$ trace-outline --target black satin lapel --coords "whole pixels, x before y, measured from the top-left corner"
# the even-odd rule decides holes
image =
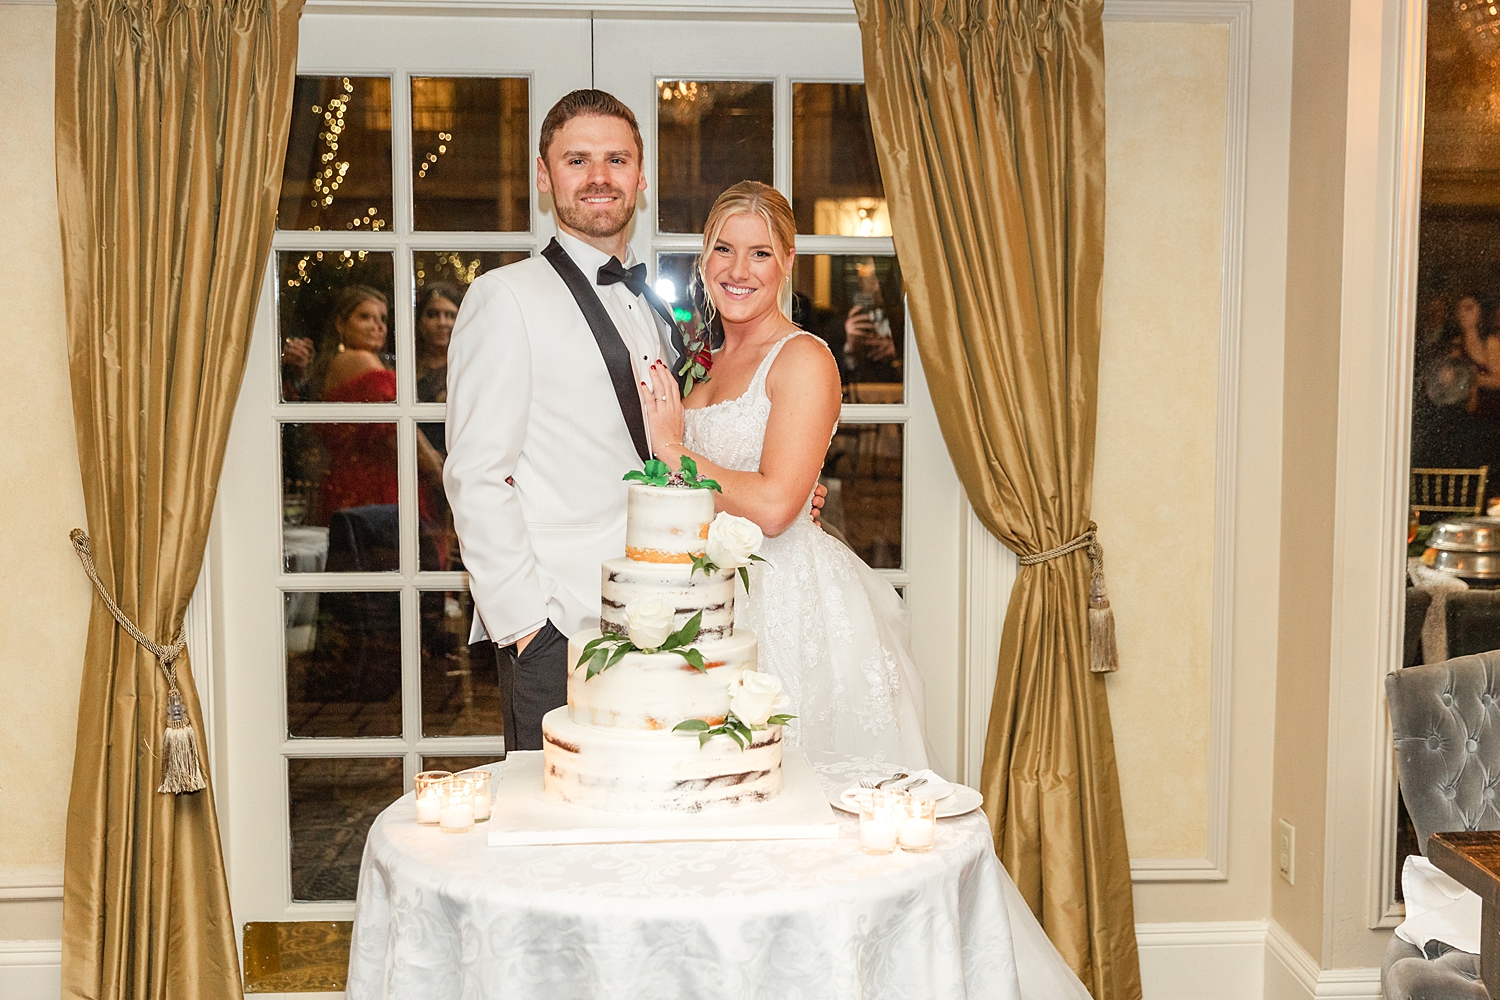
[[[643,462],[651,458],[644,423],[640,398],[629,353],[593,286],[554,237],[542,253],[558,274],[573,296],[590,328],[610,376],[622,414],[637,451]]]
[[[686,376],[676,373],[686,359],[686,349],[680,325],[676,320],[671,308],[648,286],[645,293],[645,298],[650,305],[666,323],[670,331],[669,343],[676,356],[675,360],[670,367],[680,387]]]

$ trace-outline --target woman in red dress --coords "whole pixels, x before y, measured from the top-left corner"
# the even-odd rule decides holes
[[[357,285],[346,289],[334,309],[332,324],[337,335],[337,351],[330,356],[321,377],[321,401],[355,403],[393,402],[396,398],[396,375],[380,358],[386,344],[388,303],[383,293],[367,286]],[[364,423],[318,423],[317,428],[329,458],[329,469],[320,487],[315,523],[326,526],[338,510],[373,505],[395,505],[398,501],[398,462],[396,424],[392,422]],[[422,434],[417,434],[419,514],[425,516],[430,506],[429,491],[441,482],[442,459]]]

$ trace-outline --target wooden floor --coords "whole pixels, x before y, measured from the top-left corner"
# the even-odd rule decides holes
[[[304,921],[300,922],[255,922],[246,924],[244,936],[244,988],[246,993],[335,992],[345,990],[352,922]]]

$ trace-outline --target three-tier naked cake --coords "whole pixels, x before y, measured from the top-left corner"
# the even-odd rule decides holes
[[[585,631],[569,639],[567,704],[543,717],[543,789],[548,797],[581,806],[616,812],[696,812],[766,801],[782,792],[782,727],[773,724],[758,730],[745,748],[726,736],[702,742],[691,733],[673,731],[680,722],[697,719],[712,727],[724,723],[730,709],[730,682],[756,669],[757,642],[752,632],[734,630],[735,569],[694,570],[694,557],[704,557],[715,501],[710,489],[631,485],[628,497],[626,555],[602,563],[601,629]],[[582,656],[590,641],[628,634],[626,609],[652,596],[664,599],[673,613],[671,628],[676,631],[701,614],[699,631],[690,646],[702,657],[702,671],[680,652],[627,652],[591,677]]]

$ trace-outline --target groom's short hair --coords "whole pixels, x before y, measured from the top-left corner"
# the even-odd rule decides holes
[[[552,143],[558,131],[569,121],[577,117],[592,116],[615,118],[625,121],[629,126],[636,143],[639,156],[644,157],[642,136],[635,115],[623,102],[607,92],[596,89],[580,89],[567,94],[554,105],[544,118],[540,134],[539,153],[545,162]]]

